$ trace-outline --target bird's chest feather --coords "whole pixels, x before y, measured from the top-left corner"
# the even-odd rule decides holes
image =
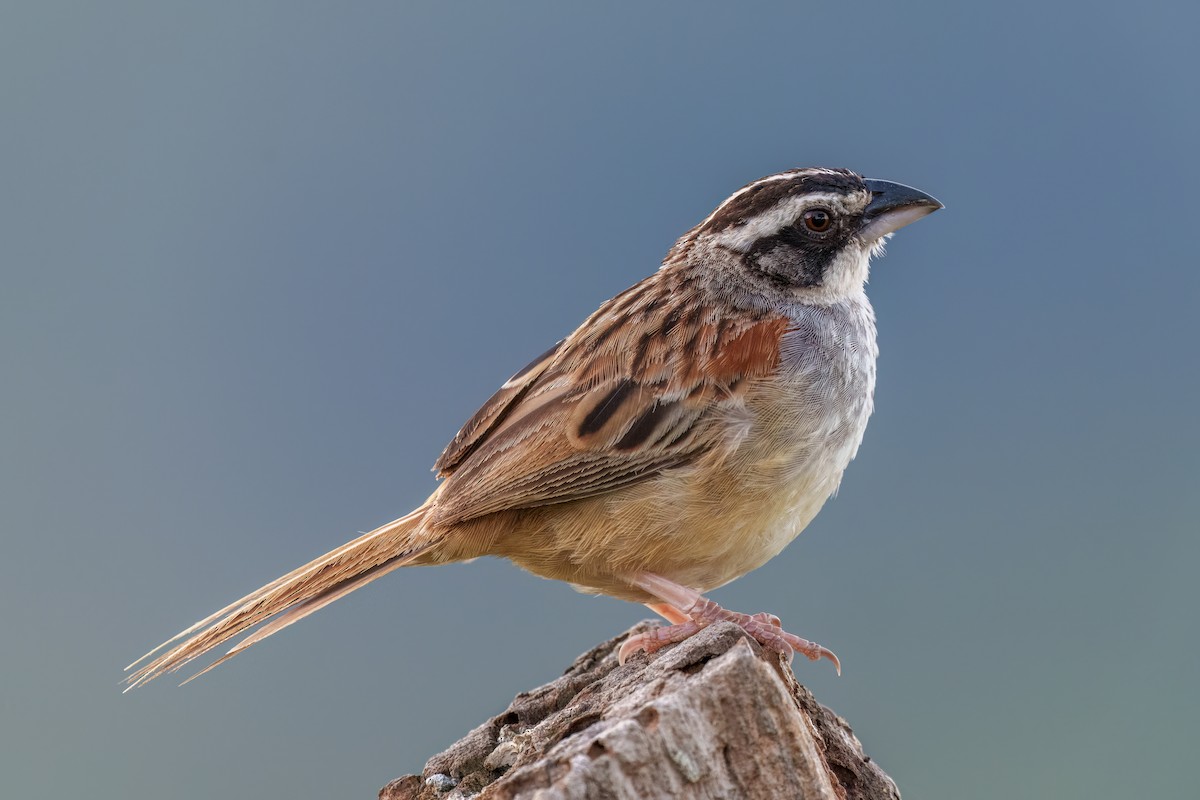
[[[777,554],[807,525],[838,486],[843,472],[856,454],[872,410],[877,350],[873,313],[864,296],[861,302],[844,306],[803,308],[796,311],[781,348],[779,369],[773,377],[760,381],[749,395],[743,413],[744,436],[714,482],[691,488],[701,494],[721,493],[729,518],[721,521],[729,530],[728,551],[731,562],[744,560],[749,563],[729,566],[742,572],[755,567]]]
[[[860,301],[828,307],[802,307],[793,312],[791,325],[781,344],[779,370],[748,398],[747,407],[753,423],[747,456],[750,472],[763,471],[762,477],[785,483],[815,472],[817,476],[840,475],[857,451],[873,406],[877,350],[873,312],[864,295]],[[756,458],[763,459],[757,468],[753,465]]]

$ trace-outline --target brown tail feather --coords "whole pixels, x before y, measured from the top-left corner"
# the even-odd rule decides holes
[[[188,637],[126,677],[127,691],[166,673],[174,671],[232,638],[273,617],[267,624],[238,644],[218,660],[193,677],[197,677],[257,642],[369,582],[416,559],[437,541],[421,537],[421,525],[428,507],[423,506],[410,514],[363,535],[266,585],[181,632],[126,668],[131,669],[181,638]]]

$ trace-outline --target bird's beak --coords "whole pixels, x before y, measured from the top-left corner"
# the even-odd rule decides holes
[[[872,193],[872,198],[863,215],[859,235],[868,242],[875,241],[937,210],[944,208],[943,204],[930,195],[907,185],[876,179],[866,179],[865,184]]]

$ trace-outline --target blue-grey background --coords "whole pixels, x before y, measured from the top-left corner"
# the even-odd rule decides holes
[[[121,697],[121,666],[193,620],[354,535],[407,511],[432,489],[428,467],[462,420],[514,370],[572,328],[600,302],[655,269],[671,241],[747,180],[796,165],[837,165],[928,189],[948,207],[896,237],[871,283],[882,347],[876,415],[839,496],[781,557],[715,596],[731,608],[772,611],[842,656],[843,678],[824,664],[796,666],[816,695],[850,720],[869,751],[913,798],[1190,796],[1196,739],[1200,536],[1196,235],[1200,173],[1195,6],[1149,3],[843,4],[75,3],[8,4],[0,14],[0,624],[0,794],[16,798],[369,797],[530,687],[554,677],[581,651],[647,615],[641,607],[583,596],[495,561],[393,574],[181,690],[168,679]]]

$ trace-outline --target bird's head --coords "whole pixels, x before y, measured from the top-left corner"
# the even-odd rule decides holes
[[[697,257],[723,265],[724,277],[768,297],[818,304],[835,303],[862,292],[868,273],[869,258],[880,251],[890,233],[944,206],[935,198],[912,187],[887,181],[864,178],[844,169],[808,168],[787,171],[751,182],[731,196],[677,244],[676,251],[694,263]]]

